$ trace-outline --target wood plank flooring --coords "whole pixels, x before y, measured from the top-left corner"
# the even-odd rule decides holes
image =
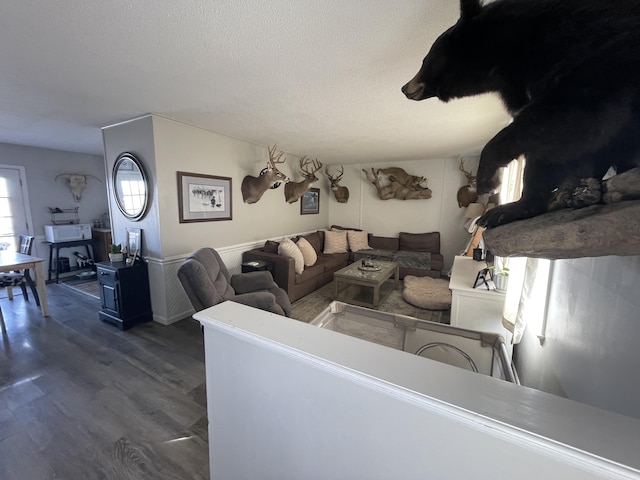
[[[59,285],[49,284],[47,290],[51,317],[44,319],[32,298],[27,302],[17,293],[12,301],[0,299],[8,333],[0,338],[0,480],[78,479],[209,479],[209,474],[203,337],[198,322],[188,318],[167,327],[153,322],[137,326],[124,332],[98,319],[99,300]]]

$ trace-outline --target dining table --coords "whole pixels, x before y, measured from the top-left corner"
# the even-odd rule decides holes
[[[46,291],[46,281],[43,268],[44,259],[34,256],[20,253],[15,251],[5,250],[0,250],[0,272],[10,272],[31,269],[35,272],[35,276],[36,286],[40,302],[41,311],[43,316],[49,316],[49,312]]]

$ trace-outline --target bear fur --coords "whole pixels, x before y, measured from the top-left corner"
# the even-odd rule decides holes
[[[408,98],[416,101],[437,97],[443,101],[490,92],[498,93],[514,121],[491,139],[482,150],[477,176],[478,194],[487,196],[499,186],[499,169],[523,154],[526,159],[522,196],[519,201],[489,210],[477,223],[489,227],[535,216],[560,206],[558,191],[568,192],[585,187],[585,179],[594,178],[599,182],[611,166],[620,173],[638,165],[640,146],[640,0],[499,0],[483,5],[481,0],[461,0],[461,16],[457,23],[446,31],[435,41],[416,76],[401,89]]]

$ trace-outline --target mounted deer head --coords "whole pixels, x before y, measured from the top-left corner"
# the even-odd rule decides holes
[[[340,172],[337,177],[333,177],[329,172],[329,168],[325,166],[325,173],[328,178],[330,182],[330,187],[333,192],[336,199],[339,203],[347,203],[349,198],[349,191],[347,187],[341,186],[339,184],[344,172],[344,168],[341,164],[340,168]]]
[[[59,174],[55,178],[55,182],[59,178],[63,178],[66,184],[70,190],[72,194],[73,198],[76,203],[80,201],[83,193],[87,186],[87,180],[91,178],[95,179],[101,182],[99,178],[93,175],[87,174]]]
[[[459,169],[465,176],[467,180],[467,184],[459,189],[457,193],[457,200],[460,207],[467,207],[470,203],[474,203],[478,198],[476,187],[476,175],[474,175],[470,172],[464,169],[464,161],[465,160],[461,159]]]
[[[269,150],[269,158],[266,169],[264,169],[258,177],[248,175],[244,177],[241,186],[241,190],[244,202],[249,204],[256,203],[268,189],[272,188],[277,183],[284,181],[288,181],[288,177],[278,170],[276,164],[285,163],[285,159],[281,159],[285,152],[280,152],[276,153],[276,149],[277,145],[274,144]]]
[[[312,161],[308,159],[305,156],[300,159],[300,170],[304,177],[304,180],[300,182],[290,182],[285,184],[285,198],[288,203],[295,203],[310,187],[312,183],[318,180],[314,173],[321,169],[322,165],[317,159]],[[311,172],[309,168],[310,164],[312,168]]]

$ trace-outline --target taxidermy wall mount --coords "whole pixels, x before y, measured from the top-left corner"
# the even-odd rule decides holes
[[[245,176],[241,185],[241,190],[244,202],[249,204],[256,203],[266,191],[283,181],[288,181],[288,177],[277,169],[277,164],[284,164],[286,159],[282,159],[284,152],[278,152],[276,143],[272,147],[268,148],[269,159],[267,163],[267,167],[263,169],[259,176],[255,177],[250,175]]]
[[[344,168],[341,164],[339,175],[335,176],[335,177],[331,175],[329,171],[329,166],[325,167],[325,173],[328,178],[330,182],[330,188],[334,194],[335,199],[340,203],[347,203],[349,198],[349,191],[347,187],[339,185],[339,184],[344,172]]]
[[[322,168],[322,163],[316,159],[312,161],[304,156],[299,161],[300,171],[304,177],[304,180],[300,182],[289,182],[285,184],[285,198],[288,203],[295,203],[310,188],[312,183],[318,180],[317,176],[314,174]]]
[[[619,173],[637,166],[640,153],[640,1],[584,0],[497,0],[485,5],[479,0],[460,0],[461,16],[457,23],[436,39],[416,76],[401,88],[409,99],[418,101],[434,97],[443,101],[490,92],[497,93],[515,120],[491,139],[482,150],[477,175],[477,189],[481,200],[496,190],[499,184],[498,169],[521,155],[526,158],[522,197],[519,201],[496,207],[483,215],[477,224],[490,228],[568,205],[558,202],[557,190],[581,193],[586,179],[592,178],[599,182],[611,166]],[[598,198],[598,194],[584,197]]]
[[[87,180],[91,178],[97,180],[101,182],[99,178],[93,175],[87,174],[83,174],[74,173],[70,174],[59,174],[56,176],[54,181],[56,181],[60,178],[62,178],[68,187],[72,194],[73,198],[76,203],[80,202],[83,193],[87,186]]]
[[[368,181],[373,184],[376,189],[378,198],[385,200],[394,198],[403,200],[416,199],[429,199],[432,195],[432,191],[426,187],[427,179],[409,174],[401,168],[397,167],[390,167],[390,168],[374,170],[372,167],[370,172],[362,169]]]

